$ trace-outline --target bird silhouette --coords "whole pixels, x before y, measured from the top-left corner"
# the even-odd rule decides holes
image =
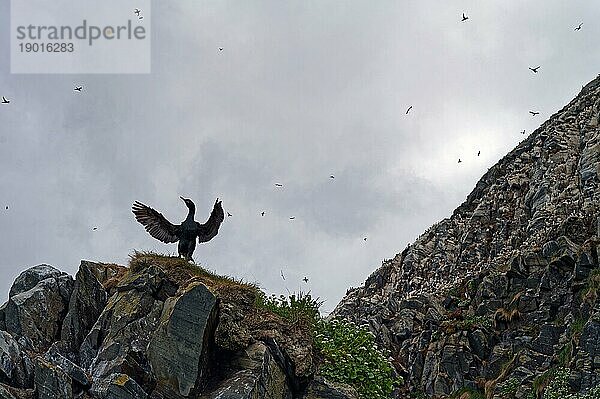
[[[9,206],[7,206],[6,205],[5,210],[8,210],[9,208]]]
[[[581,28],[583,24],[584,23],[580,23],[574,30],[576,31],[581,30]]]
[[[280,273],[283,280],[285,280],[285,277],[283,272],[281,269]]]
[[[529,113],[533,116],[535,116],[539,114],[541,112],[529,111]]]
[[[219,51],[223,51],[223,47],[219,47]]]
[[[458,159],[458,163],[461,163],[462,162],[460,158]]]
[[[188,214],[185,220],[179,225],[175,225],[170,222],[159,212],[137,201],[134,202],[132,210],[137,221],[143,225],[148,233],[153,237],[165,243],[171,243],[178,242],[178,254],[188,260],[193,260],[192,256],[196,246],[196,240],[201,243],[209,241],[217,235],[220,226],[224,219],[224,214],[221,201],[217,198],[214,204],[213,209],[208,220],[203,224],[198,223],[194,219],[196,207],[192,200],[180,197],[184,202],[188,208]]]
[[[478,151],[477,156],[480,156],[481,151]]]
[[[529,68],[533,73],[537,73],[541,66],[538,66],[534,68],[529,67]]]
[[[74,91],[81,92],[82,90],[82,86],[78,86],[74,88]]]
[[[97,227],[93,227],[92,230],[95,231],[99,228]]]
[[[307,283],[308,283],[309,279],[305,276],[303,279],[304,282]]]
[[[365,237],[362,239],[366,242],[367,241],[367,237]]]
[[[283,185],[279,183],[275,183],[275,186],[278,187],[283,187]]]
[[[265,213],[263,210],[261,213],[261,217],[262,215],[264,218]]]
[[[288,219],[293,220],[295,219],[295,216],[293,216]]]
[[[520,133],[524,135],[526,132],[526,130],[524,130]]]
[[[7,99],[6,98],[6,97],[2,96],[2,104],[8,104],[11,102]]]
[[[334,175],[330,175],[329,178],[331,179],[335,179],[335,176]]]
[[[137,16],[140,16],[141,10],[137,8],[134,10],[134,14]]]
[[[229,217],[233,216],[231,213],[227,212],[227,216]]]
[[[413,108],[412,104],[411,107],[410,105],[408,109],[407,109],[405,114],[408,114],[411,110]]]
[[[464,14],[466,13],[463,13],[462,16],[462,20],[460,21],[464,22],[470,18]]]

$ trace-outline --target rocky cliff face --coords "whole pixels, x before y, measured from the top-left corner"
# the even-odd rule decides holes
[[[332,314],[369,326],[383,345],[392,350],[396,366],[404,376],[411,394],[424,397],[443,397],[453,394],[466,398],[480,394],[488,398],[540,398],[545,385],[558,370],[567,371],[570,390],[582,393],[600,384],[600,315],[598,254],[600,250],[600,76],[585,87],[577,97],[547,121],[485,174],[463,204],[449,217],[431,227],[401,253],[386,262],[367,279],[363,287],[350,290]]]
[[[11,288],[8,302],[0,308],[0,399],[69,399],[73,398],[120,399],[257,399],[261,398],[280,399],[358,399],[354,389],[314,376],[316,365],[311,333],[300,323],[290,323],[255,305],[258,291],[255,287],[209,273],[178,258],[139,254],[133,257],[129,267],[83,261],[74,279],[51,266],[41,265],[26,270],[18,277]]]

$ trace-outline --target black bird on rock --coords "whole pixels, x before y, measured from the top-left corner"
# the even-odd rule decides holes
[[[178,242],[178,252],[180,256],[193,261],[192,256],[196,246],[196,238],[201,243],[209,241],[217,235],[220,226],[224,219],[224,212],[221,203],[217,198],[210,216],[206,223],[200,224],[194,220],[196,207],[192,200],[180,197],[185,203],[189,210],[187,217],[181,224],[175,225],[171,223],[159,212],[137,201],[133,205],[132,210],[137,221],[143,225],[148,233],[153,237],[165,243],[171,243]]]

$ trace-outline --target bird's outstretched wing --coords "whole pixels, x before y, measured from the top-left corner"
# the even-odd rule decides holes
[[[165,243],[173,243],[179,241],[178,232],[178,227],[169,222],[161,213],[137,201],[136,200],[132,207],[132,211],[134,214],[137,221],[143,225],[148,233],[153,237]]]
[[[210,240],[216,236],[219,228],[224,219],[224,212],[221,203],[217,198],[210,216],[206,223],[202,224],[196,222],[198,230],[198,238],[199,242],[206,242]]]

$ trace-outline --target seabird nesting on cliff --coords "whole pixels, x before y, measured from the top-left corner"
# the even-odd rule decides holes
[[[133,205],[132,210],[137,221],[143,225],[148,233],[153,237],[165,243],[171,243],[178,242],[178,254],[188,260],[193,260],[192,256],[196,246],[196,238],[200,243],[209,241],[217,235],[220,226],[224,219],[224,214],[221,202],[217,197],[210,216],[206,223],[200,224],[194,220],[196,207],[192,200],[180,197],[184,202],[189,210],[187,217],[181,224],[177,225],[172,224],[159,212],[137,201]]]

